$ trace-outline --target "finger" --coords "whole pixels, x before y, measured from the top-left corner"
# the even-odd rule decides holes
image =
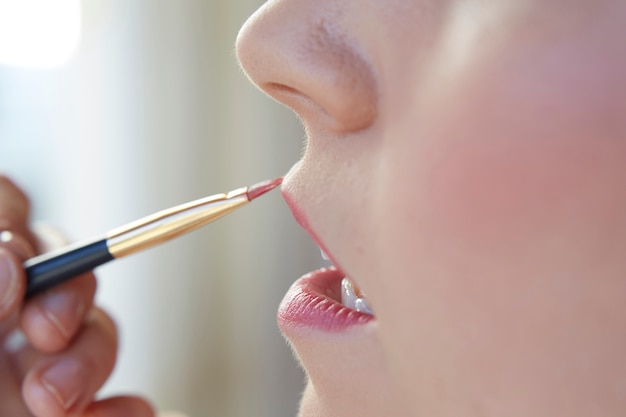
[[[27,405],[36,417],[64,417],[68,414],[80,414],[91,402],[96,392],[103,384],[111,373],[116,359],[117,335],[114,324],[110,318],[101,310],[94,308],[74,342],[63,353],[44,358],[27,374],[23,386],[23,396]]]
[[[135,417],[154,417],[155,413],[151,405],[143,399],[136,397],[125,396],[121,397],[116,397],[98,401],[90,405],[82,416],[83,417],[118,417],[122,416]]]
[[[5,248],[0,246],[0,324],[4,321],[18,310],[24,296],[25,288],[25,278],[20,259],[14,254]]]
[[[75,335],[89,310],[93,305],[93,300],[96,289],[96,280],[92,273],[87,273],[35,297],[25,305],[21,319],[21,326],[26,336],[34,347],[45,352],[56,352],[65,348]],[[38,223],[34,229],[41,248],[45,251],[54,249],[66,243],[65,237],[55,228],[44,223]]]
[[[28,240],[22,236],[9,230],[2,230],[0,233],[0,246],[5,248],[11,251],[17,255],[21,260],[25,260],[36,255],[35,250]]]
[[[6,176],[0,174],[0,230],[9,230],[24,237],[33,247],[36,247],[36,242],[28,227],[28,221],[30,214],[30,201],[23,191],[10,179]]]
[[[21,381],[15,370],[14,362],[12,356],[9,354],[4,354],[0,349],[0,415],[5,416],[24,416],[28,415],[24,404],[21,400],[21,393],[20,386],[16,381]]]
[[[88,273],[64,283],[29,300],[24,306],[21,317],[21,326],[26,336],[35,348],[45,352],[56,352],[66,348],[76,334],[93,304],[93,300],[96,289],[96,281],[93,273]]]

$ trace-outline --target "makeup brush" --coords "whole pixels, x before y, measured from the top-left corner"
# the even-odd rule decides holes
[[[282,177],[235,190],[224,194],[217,194],[161,211],[113,230],[105,235],[88,241],[72,245],[29,259],[24,262],[27,278],[26,298],[30,297],[110,261],[135,253],[164,242],[201,227],[243,206],[281,184]]]

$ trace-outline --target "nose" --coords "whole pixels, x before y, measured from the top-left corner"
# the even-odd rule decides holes
[[[318,0],[275,0],[267,3],[247,20],[238,35],[236,48],[239,61],[250,79],[261,89],[275,99],[292,108],[300,117],[307,129],[314,125],[342,134],[359,131],[370,126],[377,118],[377,86],[375,74],[364,54],[363,47],[356,38],[351,38],[349,24],[342,18],[346,13],[336,1]]]

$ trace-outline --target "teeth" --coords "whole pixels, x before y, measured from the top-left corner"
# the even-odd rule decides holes
[[[373,315],[373,312],[363,295],[353,284],[348,278],[343,278],[341,285],[341,301],[343,305],[351,309],[361,312]]]
[[[356,302],[358,298],[355,291],[353,286],[350,280],[344,277],[341,284],[341,301],[343,305],[349,308],[356,310]]]
[[[366,299],[364,294],[347,278],[343,278],[341,285],[341,301],[343,305],[351,309],[368,314],[373,315],[373,312]],[[326,261],[330,261],[329,256],[320,248],[321,257]]]
[[[366,299],[362,298],[358,298],[355,303],[355,307],[356,311],[366,313],[372,315],[373,315],[373,312],[366,300]]]

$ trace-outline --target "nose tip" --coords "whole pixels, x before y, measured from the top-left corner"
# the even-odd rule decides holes
[[[340,16],[330,17],[324,7],[308,7],[297,2],[283,1],[269,3],[249,19],[242,28],[237,39],[237,56],[248,77],[261,89],[275,99],[292,108],[300,117],[306,126],[317,125],[338,133],[345,133],[362,130],[370,126],[376,120],[378,93],[374,71],[360,52],[360,45],[355,41],[349,41],[342,26]]]

